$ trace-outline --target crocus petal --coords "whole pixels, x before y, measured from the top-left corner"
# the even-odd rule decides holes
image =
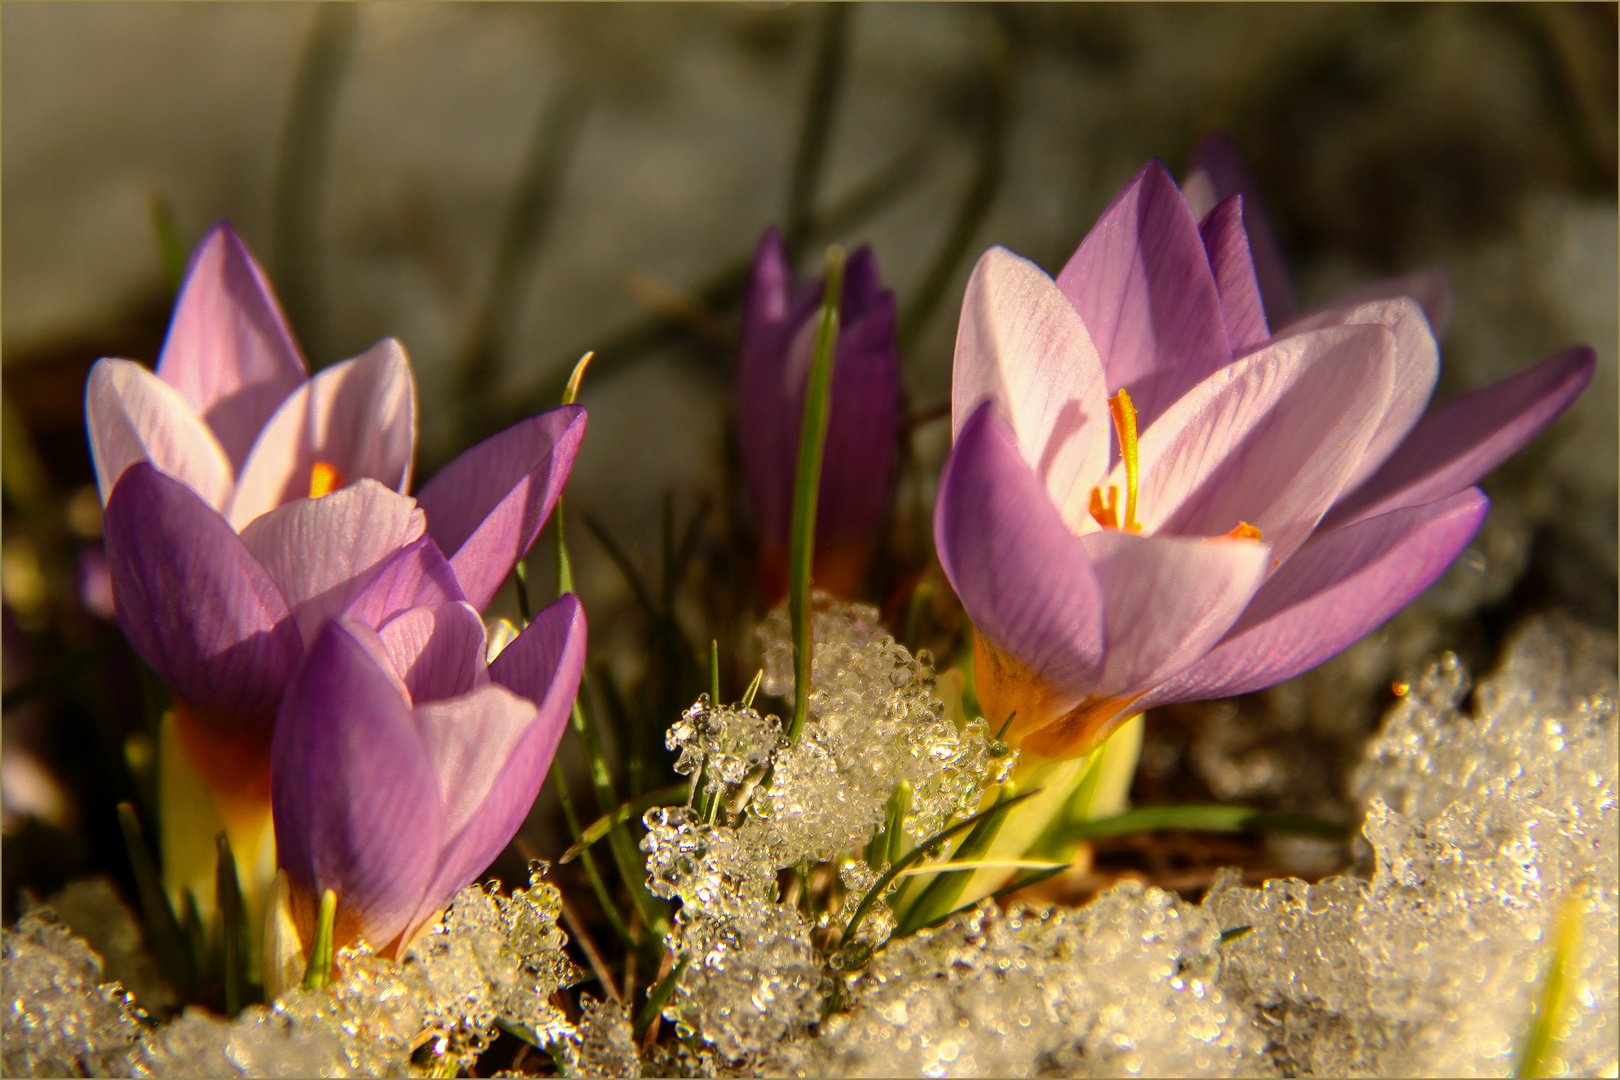
[[[394,670],[401,675],[413,703],[417,706],[470,693],[488,681],[485,665],[486,629],[477,611],[463,601],[407,609],[377,631]]]
[[[1211,648],[1234,623],[1259,586],[1270,563],[1271,551],[1268,544],[1250,540],[1203,540],[1158,536],[1140,536],[1111,530],[1093,533],[1081,539],[1099,582],[1108,654],[1092,696],[1099,699],[1117,699],[1144,692],[1190,665]]]
[[[556,736],[550,747],[554,750],[577,693],[583,667],[587,636],[587,625],[584,610],[575,594],[567,593],[537,614],[529,624],[490,664],[489,673],[491,679],[533,702],[541,708],[542,719]]]
[[[287,689],[276,724],[272,750],[272,800],[278,859],[294,885],[316,898],[327,888],[337,893],[340,912],[358,920],[359,934],[375,947],[386,946],[406,927],[436,869],[444,837],[437,775],[413,714],[371,652],[355,636],[356,628],[341,618],[326,624]]]
[[[1224,325],[1234,354],[1241,355],[1266,342],[1271,336],[1267,322],[1245,225],[1241,195],[1233,195],[1217,204],[1201,222],[1200,232],[1216,282]]]
[[[1082,696],[1091,688],[1103,664],[1103,595],[1082,541],[1070,533],[992,402],[984,402],[962,428],[942,475],[934,522],[935,543],[943,569],[980,633],[1048,684]]]
[[[394,339],[385,339],[362,355],[323,370],[287,399],[269,420],[242,469],[230,515],[238,529],[279,504],[310,495],[312,469],[318,462],[333,467],[348,483],[367,477],[402,493],[408,489],[416,432],[415,385],[404,350]]]
[[[1438,378],[1440,361],[1436,338],[1420,305],[1405,294],[1353,303],[1337,303],[1332,308],[1310,315],[1291,326],[1282,336],[1292,336],[1326,326],[1343,325],[1383,325],[1394,335],[1395,360],[1389,404],[1356,469],[1344,485],[1344,490],[1352,490],[1375,472],[1412,430],[1427,407]]]
[[[127,467],[143,460],[186,484],[214,509],[224,510],[233,491],[233,470],[218,440],[177,391],[140,365],[128,360],[103,358],[94,365],[87,380],[85,406],[91,453],[103,504]]]
[[[996,402],[1003,420],[1010,425],[1022,458],[1032,466],[1071,531],[1087,518],[1090,490],[1107,470],[1111,425],[1106,402],[1107,390],[1101,361],[1083,320],[1049,277],[1030,262],[998,246],[986,252],[975,267],[966,290],[956,344],[952,388],[952,434],[957,439],[985,400]]]
[[[1191,387],[1232,359],[1215,282],[1195,218],[1164,166],[1156,160],[1146,165],[1112,202],[1056,279],[1059,289],[1075,303],[1103,362],[1109,391],[1129,390],[1142,423],[1145,427]]]
[[[1260,529],[1275,559],[1282,560],[1303,543],[1357,466],[1387,407],[1395,358],[1392,335],[1381,326],[1330,327],[1278,342],[1238,360],[1196,387],[1141,437],[1141,520],[1147,532],[1200,537],[1222,536],[1243,521]],[[1109,482],[1124,485],[1123,467],[1118,467]]]
[[[895,304],[892,292],[885,292],[871,302],[867,312],[840,332],[832,379],[830,406],[818,500],[817,523],[818,539],[870,541],[877,531],[887,501],[898,446],[902,392],[898,349],[894,339]],[[780,479],[784,490],[792,492],[792,473]]]
[[[550,763],[534,703],[498,685],[489,685],[464,697],[417,707],[416,718],[423,741],[433,761],[444,798],[445,841],[440,859],[405,932],[408,941],[418,926],[466,886],[499,855],[521,826],[533,804]]]
[[[370,626],[379,627],[396,615],[411,608],[448,603],[465,599],[453,572],[431,537],[424,535],[391,556],[349,604],[344,613]]]
[[[844,267],[843,290],[840,300],[840,316],[844,327],[850,327],[864,319],[886,294],[892,298],[892,291],[882,288],[880,271],[874,251],[867,245],[863,245],[849,255]]]
[[[1202,218],[1220,202],[1234,194],[1242,194],[1245,205],[1245,225],[1269,324],[1276,328],[1292,318],[1297,309],[1291,281],[1274,231],[1252,175],[1230,137],[1221,132],[1206,137],[1197,151],[1195,168],[1183,188],[1194,215]]]
[[[1532,440],[1580,394],[1592,377],[1597,357],[1589,347],[1577,347],[1556,355],[1530,369],[1462,395],[1428,411],[1378,472],[1339,502],[1324,519],[1323,527],[1332,527],[1440,498],[1470,485]]]
[[[303,649],[286,602],[269,573],[250,554],[226,521],[189,487],[143,462],[130,466],[113,490],[104,517],[106,550],[118,618],[133,647],[174,691],[198,710],[217,718],[269,724],[284,686]]]
[[[532,543],[562,491],[585,429],[585,411],[577,406],[565,406],[527,419],[467,450],[443,468],[417,495],[436,543],[446,553],[467,600],[481,611]]]
[[[157,368],[157,375],[176,390],[198,416],[206,418],[235,471],[241,466],[257,434],[282,401],[306,380],[304,363],[274,293],[254,259],[227,223],[216,224],[196,249],[179,295]]]
[[[343,611],[363,590],[390,557],[422,535],[426,524],[414,501],[368,479],[318,499],[303,498],[286,503],[252,521],[241,533],[242,544],[266,567],[290,605],[305,642],[311,641],[323,622]]]
[[[1262,588],[1220,644],[1198,662],[1136,703],[1139,708],[1248,693],[1285,681],[1325,661],[1377,627],[1433,583],[1464,548],[1482,523],[1490,503],[1475,487],[1428,504],[1403,508],[1322,534],[1300,549]]]

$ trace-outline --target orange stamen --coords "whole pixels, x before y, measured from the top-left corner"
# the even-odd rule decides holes
[[[1100,488],[1093,487],[1090,498],[1090,513],[1100,526],[1106,529],[1118,530],[1117,508],[1118,504],[1118,487],[1110,484],[1108,503],[1104,505]]]
[[[1108,405],[1120,443],[1121,455],[1126,471],[1126,502],[1123,522],[1118,516],[1117,486],[1110,485],[1108,501],[1104,506],[1099,486],[1093,488],[1090,501],[1090,511],[1094,519],[1104,528],[1140,534],[1142,527],[1136,517],[1139,486],[1139,459],[1137,435],[1136,412],[1127,392],[1122,388],[1115,397],[1108,399]]]
[[[1262,540],[1262,533],[1258,528],[1240,520],[1239,524],[1221,538],[1240,540],[1257,541]]]
[[[311,468],[309,491],[309,498],[320,498],[337,490],[346,484],[345,477],[334,467],[327,462],[317,461]]]

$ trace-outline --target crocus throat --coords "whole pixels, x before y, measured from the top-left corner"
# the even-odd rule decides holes
[[[329,494],[343,487],[346,481],[344,476],[331,464],[318,460],[311,468],[309,491],[309,498],[319,498]]]
[[[1117,395],[1107,401],[1118,438],[1126,472],[1126,501],[1123,521],[1118,516],[1118,486],[1110,485],[1106,505],[1103,500],[1100,487],[1093,487],[1090,498],[1090,513],[1102,528],[1133,533],[1141,533],[1141,525],[1136,519],[1139,485],[1139,461],[1136,412],[1127,391],[1122,388]]]

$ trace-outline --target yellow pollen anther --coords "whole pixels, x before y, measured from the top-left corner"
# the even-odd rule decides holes
[[[1090,510],[1095,520],[1105,528],[1140,534],[1142,526],[1136,517],[1139,486],[1139,460],[1137,434],[1136,412],[1127,391],[1122,388],[1115,397],[1108,399],[1108,405],[1115,427],[1126,472],[1126,502],[1123,522],[1119,520],[1117,506],[1117,488],[1111,485],[1107,505],[1103,504],[1100,488],[1092,488]]]
[[[320,498],[344,486],[345,478],[338,470],[328,463],[317,461],[311,468],[309,491],[309,498]]]
[[[1258,541],[1262,540],[1262,534],[1259,529],[1245,522],[1240,521],[1229,533],[1225,534],[1223,538],[1241,540]]]

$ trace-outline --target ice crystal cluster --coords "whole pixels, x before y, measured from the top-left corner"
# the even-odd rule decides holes
[[[665,1010],[678,1036],[639,1056],[625,1004],[581,998],[581,1017],[570,1025],[549,999],[577,976],[562,951],[555,892],[539,880],[507,897],[471,888],[399,965],[350,950],[331,992],[294,991],[229,1023],[194,1010],[157,1030],[87,947],[41,908],[4,933],[5,1072],[15,1075],[416,1075],[470,1064],[498,1024],[546,1046],[568,1075],[1085,1075],[1509,1076],[1539,1000],[1558,914],[1575,903],[1581,927],[1567,966],[1569,994],[1548,1065],[1553,1075],[1614,1075],[1618,1059],[1616,918],[1620,913],[1620,764],[1614,636],[1558,619],[1538,619],[1514,637],[1498,670],[1473,690],[1455,657],[1435,662],[1389,714],[1352,782],[1366,812],[1360,875],[1242,887],[1229,875],[1198,904],[1128,881],[1079,910],[977,909],[900,940],[880,901],[854,947],[834,933],[881,870],[855,857],[876,823],[856,830],[841,862],[808,874],[823,907],[808,916],[797,903],[808,849],[795,829],[751,812],[764,774],[790,756],[778,726],[740,710],[689,711],[673,740],[704,775],[721,777],[710,816],[686,806],[648,812],[648,879],[659,896],[680,901],[670,945],[685,966]],[[883,765],[857,776],[804,774],[796,800],[830,816],[840,794],[858,807],[906,776],[923,792],[934,773],[961,767],[967,737],[916,757],[893,725],[901,715],[944,723],[927,695],[928,672],[878,631],[869,610],[822,605],[816,633],[842,649],[843,663],[818,670],[817,709],[804,733],[839,761],[856,706],[871,709],[884,738],[864,745]],[[953,793],[922,813],[960,813],[967,798]],[[843,684],[881,674],[878,689]]]

